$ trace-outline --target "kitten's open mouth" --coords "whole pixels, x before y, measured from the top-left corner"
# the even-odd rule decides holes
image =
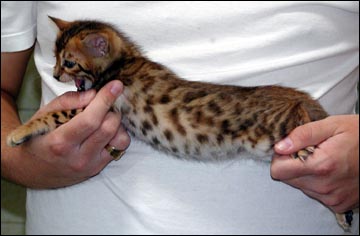
[[[59,80],[62,82],[68,82],[74,80],[76,88],[77,86],[77,91],[85,91],[91,89],[93,85],[93,83],[91,79],[85,76],[75,76],[65,73],[64,73],[60,76]]]
[[[87,91],[85,90],[91,89],[92,85],[92,83],[89,79],[82,77],[75,77],[74,79],[76,87],[77,87],[77,91]]]

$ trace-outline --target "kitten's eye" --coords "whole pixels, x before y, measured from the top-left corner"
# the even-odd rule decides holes
[[[63,66],[64,66],[70,69],[74,67],[76,64],[76,63],[71,61],[65,60],[63,64]]]

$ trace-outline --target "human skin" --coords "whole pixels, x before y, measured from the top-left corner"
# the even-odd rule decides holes
[[[32,52],[32,49],[14,53],[2,53],[1,58],[1,163],[1,171],[2,177],[21,185],[31,188],[54,188],[72,185],[83,181],[99,173],[113,159],[104,148],[108,143],[119,149],[126,149],[130,143],[130,137],[121,125],[121,115],[108,111],[116,99],[122,92],[123,86],[120,81],[112,81],[105,86],[97,93],[93,90],[80,93],[70,92],[56,98],[37,112],[31,119],[38,117],[47,112],[86,107],[84,111],[68,122],[47,135],[41,136],[15,148],[8,147],[5,142],[6,138],[10,131],[21,124],[18,114],[15,101],[20,89],[28,61]]]
[[[275,179],[283,182],[301,190],[307,195],[320,201],[335,212],[340,213],[359,207],[359,115],[338,115],[336,116],[331,116],[326,119],[306,124],[297,128],[286,138],[275,145],[275,152],[277,153],[272,160],[271,169],[271,176]],[[288,155],[310,145],[316,145],[316,149],[313,155],[308,158],[305,162],[291,159]]]

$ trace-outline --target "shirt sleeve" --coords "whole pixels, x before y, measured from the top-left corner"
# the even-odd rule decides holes
[[[30,1],[1,1],[1,52],[13,52],[25,50],[29,48],[34,44],[36,37],[36,2]]]

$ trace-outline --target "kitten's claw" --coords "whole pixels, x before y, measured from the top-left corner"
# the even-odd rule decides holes
[[[309,146],[305,148],[298,151],[298,152],[291,154],[291,155],[294,159],[298,159],[298,158],[303,162],[305,162],[309,156],[313,154],[315,150],[315,147],[313,146]]]

